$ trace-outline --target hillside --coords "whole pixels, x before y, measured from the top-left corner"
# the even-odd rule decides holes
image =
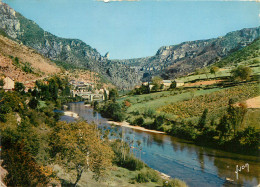
[[[260,36],[260,27],[252,28],[244,29],[237,31],[231,32],[222,37],[205,40],[190,41],[181,43],[182,44],[161,47],[154,56],[144,58],[124,60],[119,61],[123,63],[131,66],[136,68],[140,70],[144,73],[143,79],[148,78],[154,75],[161,75],[163,78],[168,79],[174,78],[183,75],[187,75],[188,73],[193,72],[197,68],[201,68],[210,65],[232,53],[233,52],[243,48],[252,42]]]
[[[5,76],[9,76],[17,81],[25,83],[33,82],[34,80],[49,76],[58,73],[62,70],[58,67],[48,59],[44,57],[38,53],[36,51],[16,42],[13,41],[1,35],[0,36],[0,73]]]
[[[45,31],[41,28],[34,22],[25,18],[19,13],[14,10],[5,4],[0,2],[0,27],[9,37],[26,45],[34,49],[44,56],[56,61],[62,62],[61,65],[69,66],[81,68],[85,68],[89,70],[94,71],[100,74],[106,79],[110,81],[114,84],[121,88],[130,88],[136,85],[140,80],[140,75],[132,69],[127,66],[123,65],[119,63],[110,61],[104,57],[95,49],[94,49],[80,40],[76,39],[67,39],[56,36],[50,33]]]
[[[260,38],[257,38],[256,40],[249,45],[240,50],[239,50],[235,52],[223,59],[218,62],[217,62],[214,64],[220,67],[234,65],[238,64],[241,62],[246,61],[250,61],[251,64],[259,63],[260,61],[256,59],[260,57]]]

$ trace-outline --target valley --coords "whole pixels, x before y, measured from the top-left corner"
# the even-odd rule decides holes
[[[166,187],[207,186],[258,186],[259,180],[260,114],[260,27],[245,28],[214,38],[190,41],[160,47],[154,56],[139,58],[110,60],[108,51],[103,57],[97,50],[79,39],[63,38],[45,30],[33,21],[28,19],[8,5],[0,1],[0,114],[1,162],[0,169],[1,183],[5,186],[158,186]],[[236,167],[245,164],[250,164],[250,170],[235,174]],[[111,3],[105,6],[115,5]]]

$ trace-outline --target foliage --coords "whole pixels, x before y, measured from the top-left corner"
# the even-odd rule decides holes
[[[136,88],[131,92],[135,95],[149,94],[150,93],[150,89],[149,84],[147,85],[143,85],[143,84],[139,87],[141,88]]]
[[[210,73],[215,75],[216,78],[216,74],[219,70],[220,69],[216,66],[212,66],[210,69]]]
[[[120,122],[124,120],[125,119],[125,115],[120,104],[115,102],[108,102],[104,104],[100,107],[96,107],[96,108],[101,114],[103,116],[107,118],[110,118],[114,120],[115,121],[120,121]]]
[[[146,169],[141,170],[135,178],[135,182],[136,181],[139,183],[145,183],[150,181],[153,182],[158,182],[160,179],[159,173],[154,170],[150,169],[148,169],[144,168]]]
[[[198,130],[202,131],[205,127],[206,125],[206,119],[207,121],[206,117],[207,119],[208,109],[206,108],[203,113],[199,120],[198,124],[197,125]]]
[[[161,116],[157,116],[154,120],[154,121],[151,126],[150,128],[153,129],[158,129],[164,122],[164,118],[166,117],[159,115]]]
[[[4,85],[4,80],[2,79],[0,79],[0,87],[3,87]]]
[[[259,131],[258,131],[253,127],[248,127],[242,131],[239,131],[235,137],[234,140],[237,141],[244,151],[253,150],[257,150],[260,144],[260,135]]]
[[[249,80],[252,73],[252,71],[250,67],[240,66],[239,66],[235,69],[234,69],[231,71],[232,77],[234,80]]]
[[[229,123],[227,115],[225,115],[220,119],[220,123],[217,125],[216,130],[220,132],[219,138],[220,140],[221,141],[223,137],[226,137],[227,133],[229,133],[231,129],[231,124]]]
[[[152,81],[152,85],[157,86],[159,89],[162,82],[163,81],[161,77],[157,76],[156,76],[154,77],[153,77],[151,81]]]
[[[125,100],[124,103],[124,104],[126,107],[130,107],[131,105],[130,101],[129,100]]]
[[[149,179],[146,173],[144,172],[140,172],[135,178],[135,180],[139,183],[144,183],[149,182]]]
[[[163,183],[163,187],[187,187],[186,183],[178,179],[167,179],[169,180],[165,180]]]
[[[4,144],[4,150],[2,154],[2,158],[4,159],[4,164],[8,171],[8,173],[5,179],[6,184],[9,186],[33,186],[40,185],[40,184],[45,186],[49,181],[49,177],[52,175],[52,171],[45,167],[38,165],[34,158],[26,150],[25,146],[22,144],[15,144],[11,146],[13,147],[6,147]]]
[[[58,122],[55,127],[53,132],[51,136],[51,142],[50,142],[52,149],[51,151],[53,158],[65,168],[69,170],[75,170],[77,173],[75,184],[76,185],[80,179],[83,171],[86,170],[90,170],[94,172],[96,179],[98,179],[103,176],[104,176],[106,169],[110,167],[112,163],[113,153],[111,148],[103,141],[99,138],[97,130],[94,125],[90,125],[85,122],[65,123],[67,122]]]
[[[34,97],[29,101],[28,106],[33,109],[36,109],[39,104],[39,101]]]
[[[118,92],[117,89],[111,89],[109,92],[109,100],[115,101],[118,96]]]
[[[136,119],[135,118],[134,125],[142,126],[144,123],[144,119],[142,117],[140,117]]]
[[[14,87],[15,91],[22,93],[24,93],[25,89],[25,88],[24,84],[19,82],[15,82],[15,89]]]
[[[115,163],[119,166],[126,168],[133,171],[138,170],[140,170],[146,166],[142,161],[134,156],[132,152],[131,154],[130,148],[128,143],[122,141],[116,140],[111,145],[114,152],[115,153],[114,162]]]

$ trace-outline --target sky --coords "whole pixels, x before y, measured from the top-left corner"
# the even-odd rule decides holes
[[[80,39],[92,47],[97,49],[102,55],[109,51],[111,59],[124,59],[144,57],[155,55],[157,51],[161,46],[174,45],[186,41],[206,39],[222,36],[229,32],[246,28],[256,27],[260,25],[260,2],[238,1],[214,1],[210,0],[200,1],[191,0],[187,1],[183,0],[154,0],[124,1],[120,1],[105,3],[101,1],[93,0],[2,0],[6,3],[29,19],[33,20],[45,30],[63,38],[75,38]]]

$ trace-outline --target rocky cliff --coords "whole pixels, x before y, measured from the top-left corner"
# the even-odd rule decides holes
[[[36,50],[44,56],[56,61],[60,61],[65,63],[72,64],[74,68],[75,66],[89,69],[96,72],[100,74],[109,80],[114,84],[122,88],[128,89],[131,88],[140,82],[140,75],[131,68],[127,66],[117,62],[113,62],[109,61],[107,56],[105,57],[101,56],[99,52],[91,47],[80,40],[76,39],[67,39],[58,37],[50,33],[45,31],[41,28],[34,22],[27,19],[4,3],[0,2],[0,29],[6,33],[9,37],[26,45]]]
[[[252,42],[260,36],[260,27],[255,28],[243,29],[242,30],[231,32],[222,37],[212,39],[184,42],[177,45],[161,47],[154,56],[150,57],[136,59],[122,60],[120,62],[134,67],[140,70],[144,73],[143,80],[148,79],[154,75],[161,75],[163,78],[168,79],[172,78],[189,73],[193,71],[197,68],[201,68],[207,66],[228,55],[233,52],[238,50],[246,46]]]

